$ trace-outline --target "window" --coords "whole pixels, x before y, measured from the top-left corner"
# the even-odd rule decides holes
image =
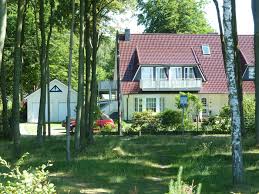
[[[207,113],[207,99],[206,98],[202,98],[201,101],[203,105],[203,108],[202,113],[205,114]]]
[[[49,91],[52,92],[62,92],[60,88],[56,85]]]
[[[151,111],[156,112],[156,98],[146,98],[146,109],[147,111]]]
[[[248,78],[251,79],[255,79],[255,67],[248,67]]]
[[[160,113],[161,111],[162,113],[165,109],[165,98],[161,97],[159,100]]]
[[[171,79],[173,80],[178,79],[182,79],[182,67],[171,67],[170,69]]]
[[[194,70],[193,67],[185,67],[184,70],[184,78],[187,79],[191,79],[195,78]]]
[[[159,80],[166,80],[168,76],[167,69],[163,67],[156,67],[156,79]]]
[[[210,55],[211,54],[209,45],[202,45],[202,51],[203,55]]]
[[[153,67],[142,67],[141,70],[141,79],[150,80],[154,79],[153,78]]]
[[[135,112],[142,112],[142,106],[143,108],[142,102],[142,98],[135,98]]]

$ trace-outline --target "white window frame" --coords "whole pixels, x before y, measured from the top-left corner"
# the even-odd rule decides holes
[[[165,98],[164,97],[160,97],[159,100],[159,112],[163,112],[165,109]]]
[[[153,97],[149,98],[146,98],[146,110],[148,111],[157,112],[158,111],[157,108],[157,98],[151,98]],[[150,100],[151,100],[151,102],[147,102]],[[151,105],[150,107],[148,106]]]
[[[249,66],[248,69],[248,78],[251,79],[255,79],[255,67]]]
[[[164,67],[156,67],[156,80],[166,80],[167,79],[166,72],[166,68]],[[163,74],[164,76],[165,77],[162,76]]]
[[[183,78],[182,73],[182,67],[170,67],[170,71],[169,69],[170,73],[170,77],[169,75],[170,79],[170,80],[174,80],[181,79]]]
[[[135,112],[142,112],[143,110],[143,99],[141,98],[136,98],[138,97],[134,98],[134,103],[135,107],[134,105]]]
[[[154,76],[153,78],[154,75],[153,73],[154,73],[153,71],[153,67],[141,67],[141,79],[144,80],[153,80]]]
[[[201,101],[203,105],[202,114],[208,114],[208,102],[207,98],[203,97],[202,96]]]
[[[195,77],[194,68],[192,67],[184,67],[184,79],[195,79]],[[189,76],[192,75],[194,76]]]
[[[210,55],[211,54],[210,47],[208,44],[204,44],[203,46],[202,44],[202,54],[205,55]]]

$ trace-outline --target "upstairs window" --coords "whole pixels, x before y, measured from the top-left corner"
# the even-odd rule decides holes
[[[185,67],[184,70],[184,78],[187,79],[194,79],[195,77],[194,71],[193,67]]]
[[[205,55],[210,55],[211,54],[209,45],[202,45],[202,54]]]
[[[153,78],[153,67],[142,67],[141,70],[141,79],[146,80],[152,80]]]
[[[156,67],[156,79],[159,80],[166,80],[168,77],[167,69],[163,67]]]
[[[255,79],[255,67],[248,67],[248,78],[251,79]]]

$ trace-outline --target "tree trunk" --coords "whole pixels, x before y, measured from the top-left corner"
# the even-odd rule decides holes
[[[252,5],[254,24],[254,44],[255,62],[255,92],[256,108],[255,117],[256,143],[258,147],[259,145],[259,4],[258,0],[252,0]]]
[[[0,70],[1,68],[3,56],[3,51],[5,39],[6,34],[7,20],[7,5],[6,0],[0,0]]]
[[[240,51],[238,47],[238,36],[237,32],[236,13],[236,5],[235,0],[231,0],[232,8],[232,33],[234,41],[234,50],[235,54],[234,63],[236,64],[235,69],[236,78],[238,94],[239,103],[241,122],[241,134],[244,135],[245,133],[244,121],[243,106],[243,94],[242,81],[241,62],[241,58]]]
[[[85,118],[81,120],[80,135],[80,145],[83,150],[86,146],[86,140],[87,134],[89,131],[89,116],[90,96],[90,89],[91,75],[90,77],[91,71],[91,54],[90,35],[90,9],[91,3],[90,5],[90,0],[86,0],[85,3],[85,41],[86,61],[86,72],[85,70],[86,76],[85,95],[85,102],[84,106],[82,110],[82,118]]]
[[[97,62],[96,64],[97,50],[98,39],[97,24],[97,14],[96,1],[94,0],[92,2],[92,8],[93,26],[92,24],[93,30],[93,34],[92,43],[93,47],[92,56],[92,71],[91,90],[90,104],[89,119],[89,124],[90,122],[89,128],[88,141],[91,145],[94,142],[93,133],[94,116],[95,116],[97,105],[96,107],[97,101],[97,83],[96,70]]]
[[[2,118],[3,136],[6,137],[8,136],[9,129],[8,124],[7,105],[6,92],[6,86],[5,81],[6,77],[5,67],[3,63],[3,52],[5,39],[6,35],[7,19],[7,5],[6,0],[0,0],[0,68],[1,74],[0,72],[1,82],[1,86],[0,84],[2,103],[3,105]]]
[[[74,30],[75,16],[75,0],[72,0],[72,17],[70,35],[70,43],[69,56],[68,73],[68,86],[67,103],[67,117],[66,134],[66,157],[67,161],[70,161],[70,125],[71,109],[70,105],[71,93],[71,73],[72,63],[73,45],[74,44],[73,37]]]
[[[224,0],[224,12],[223,16],[224,29],[226,48],[226,69],[228,82],[229,98],[230,107],[232,118],[232,123],[231,121],[232,129],[232,162],[233,184],[235,185],[243,183],[243,161],[242,154],[241,135],[241,131],[240,124],[241,124],[239,104],[236,81],[235,71],[234,56],[235,55],[234,50],[234,40],[232,32],[232,8],[230,0]]]
[[[39,114],[38,118],[37,137],[37,142],[40,144],[38,145],[42,145],[43,141],[42,134],[44,125],[45,127],[45,116],[46,96],[46,51],[46,44],[45,25],[45,21],[44,17],[45,9],[45,2],[44,0],[40,0],[40,6],[39,17],[40,29],[41,37],[40,64],[41,79],[40,82],[41,90],[40,99]]]
[[[54,11],[53,11],[55,4],[54,0],[51,0],[50,3],[51,10],[50,11],[49,27],[49,31],[47,40],[46,51],[46,64],[47,84],[47,111],[48,129],[48,136],[51,136],[51,132],[50,117],[50,87],[49,85],[50,81],[50,77],[49,60],[49,52],[50,40],[52,35],[52,31],[54,23]]]
[[[21,59],[22,53],[21,47],[22,37],[23,21],[23,17],[25,8],[26,0],[19,0],[18,3],[16,30],[15,46],[14,61],[14,68],[13,89],[13,99],[12,114],[12,118],[13,124],[12,122],[13,132],[14,148],[16,157],[20,157],[21,152],[20,139],[20,130],[19,126],[20,120],[20,108],[19,93],[20,89],[21,67]]]
[[[78,87],[77,106],[77,118],[76,116],[77,122],[75,123],[77,123],[75,131],[75,150],[78,152],[80,149],[80,131],[82,116],[82,110],[84,99],[84,29],[84,24],[85,4],[85,0],[80,0],[80,28],[79,53],[79,58],[78,77]]]

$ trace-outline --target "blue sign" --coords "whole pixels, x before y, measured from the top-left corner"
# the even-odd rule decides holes
[[[188,105],[188,99],[187,95],[181,95],[180,98],[180,106],[183,107],[187,107]]]

